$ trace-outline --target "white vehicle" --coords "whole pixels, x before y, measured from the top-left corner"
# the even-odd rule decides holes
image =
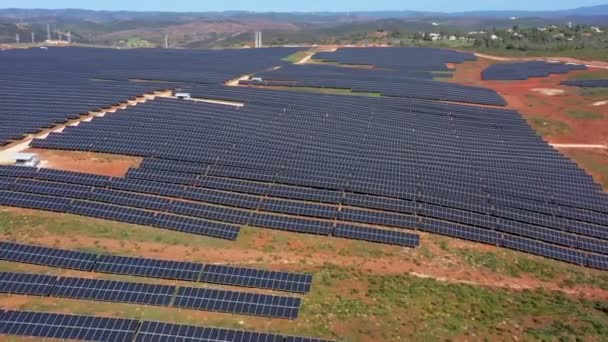
[[[36,167],[40,164],[40,160],[39,158],[36,154],[30,153],[16,153],[15,156],[15,165],[17,166],[30,167]]]

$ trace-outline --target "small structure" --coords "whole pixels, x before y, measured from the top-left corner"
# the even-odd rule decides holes
[[[191,94],[186,92],[176,92],[175,95],[176,98],[183,100],[190,100],[191,98]]]
[[[263,78],[261,77],[253,77],[252,76],[251,81],[256,82],[261,82],[259,83],[263,82]]]
[[[30,167],[36,167],[40,164],[40,160],[38,156],[36,154],[32,153],[17,153],[14,155],[15,159],[15,165],[17,166]]]

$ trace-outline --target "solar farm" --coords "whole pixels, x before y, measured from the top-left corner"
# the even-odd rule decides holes
[[[511,291],[530,290],[513,298],[517,318],[539,315],[524,304],[528,301],[559,302],[571,316],[604,322],[606,316],[586,308],[593,301],[605,305],[608,263],[608,195],[599,182],[577,162],[548,143],[499,91],[482,85],[485,80],[517,80],[586,71],[585,66],[542,62],[493,64],[478,73],[480,85],[458,84],[458,69],[478,60],[473,53],[427,48],[343,48],[316,52],[309,64],[288,63],[284,58],[304,49],[282,48],[223,50],[121,50],[65,47],[0,51],[0,163],[0,265],[0,334],[29,337],[105,341],[361,341],[444,338],[471,334],[509,337],[512,326],[497,329],[498,320],[519,326],[526,323],[485,310]],[[8,161],[14,152],[39,154],[42,162],[34,166],[18,166]],[[565,86],[600,87],[599,81],[562,81]],[[485,302],[463,307],[466,298],[483,298]],[[575,293],[591,302],[576,302],[567,295]],[[446,315],[459,319],[458,328],[445,321]],[[61,165],[57,156],[74,159],[70,165]],[[551,300],[541,290],[558,292]],[[443,304],[455,312],[441,314]],[[429,318],[421,321],[409,311]]]

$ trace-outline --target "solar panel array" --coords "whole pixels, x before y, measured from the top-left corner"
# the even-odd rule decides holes
[[[331,342],[327,340],[305,337],[298,337],[267,333],[219,328],[182,325],[149,321],[140,321],[131,319],[99,317],[91,316],[8,310],[10,311],[0,311],[0,334],[44,338],[54,338],[68,340],[97,341],[102,342],[162,341],[241,342],[282,342],[289,341],[312,342]]]
[[[291,201],[289,195],[298,189],[287,187],[273,187],[273,191],[282,191],[284,199],[262,199],[266,194],[265,187],[249,186],[250,195],[225,192],[223,186],[231,185],[208,178],[194,186],[190,186],[197,176],[155,170],[153,162],[147,161],[143,165],[152,165],[152,169],[132,169],[128,174],[128,178],[114,178],[57,170],[24,168],[13,166],[0,166],[0,204],[88,216],[169,229],[189,233],[235,240],[242,225],[248,224],[254,226],[321,235],[331,235],[335,226],[330,220],[338,217],[337,203],[329,204],[319,204]],[[398,239],[392,241],[407,247],[417,247],[418,241],[410,232],[392,232]],[[314,200],[312,191],[297,193],[295,197],[304,197]],[[369,240],[354,232],[348,235],[340,234],[341,237]],[[382,234],[383,230],[368,228]]]
[[[497,64],[493,64],[482,71],[482,80],[526,80],[531,77],[546,77],[552,74],[564,74],[571,71],[578,70],[585,70],[587,69],[585,65],[574,64],[570,63],[562,63],[539,61],[531,61],[527,62],[521,62]]]
[[[240,81],[240,85],[256,85],[331,88],[349,89],[355,92],[370,92],[379,93],[386,96],[412,98],[503,106],[507,103],[492,89],[460,85],[453,83],[442,82],[432,80],[433,74],[425,71],[412,71],[407,69],[385,70],[377,70],[317,65],[290,65],[258,73],[251,77],[261,77],[263,81],[249,80]],[[373,55],[375,51],[383,51],[383,49],[372,49],[369,53]]]
[[[314,55],[313,58],[330,62],[337,62],[342,64],[359,65],[371,65],[382,68],[398,70],[439,71],[446,71],[450,70],[447,66],[448,63],[460,64],[466,61],[472,61],[476,60],[475,54],[444,49],[428,48],[411,48],[405,47],[403,48],[340,48],[332,52],[321,52]]]
[[[97,279],[51,276],[37,274],[0,272],[0,293],[66,298],[108,302],[115,302],[180,308],[276,318],[293,319],[297,318],[302,298],[222,290],[207,288],[201,288],[143,283]]]
[[[30,80],[35,82],[41,79],[51,80],[74,81],[91,78],[96,79],[125,81],[130,80],[141,80],[175,82],[208,83],[218,84],[243,75],[267,69],[274,66],[288,64],[281,59],[300,50],[300,48],[229,49],[221,50],[134,49],[102,49],[75,47],[67,47],[55,48],[50,46],[48,50],[34,49],[17,49],[0,51],[0,75],[3,80]]]
[[[312,281],[312,275],[286,272],[282,272],[223,265],[204,264],[189,262],[100,254],[6,242],[0,242],[0,260],[33,264],[92,272],[119,274],[144,277],[211,283],[301,293],[309,293]]]
[[[52,81],[46,79],[38,80],[12,80],[0,71],[0,91],[3,95],[0,101],[0,146],[8,143],[12,140],[20,139],[27,134],[36,134],[44,129],[76,119],[93,111],[98,111],[104,108],[126,103],[128,99],[158,90],[170,89],[163,85],[148,85],[124,82],[97,82],[84,79],[68,80],[60,78]],[[13,66],[0,63],[0,69]]]
[[[140,168],[130,170],[120,186],[132,180],[150,185],[148,192],[174,197],[179,188],[187,190],[185,197],[200,202],[167,206],[179,214],[232,223],[324,235],[349,235],[362,239],[388,241],[409,241],[385,236],[388,229],[410,228],[510,248],[596,268],[607,268],[606,244],[608,219],[608,197],[596,183],[573,162],[545,143],[525,122],[517,112],[501,109],[485,108],[410,99],[338,96],[199,85],[190,87],[193,93],[205,98],[246,102],[245,108],[162,99],[128,109],[119,115],[108,116],[35,142],[35,147],[126,154],[148,157]],[[366,229],[336,229],[340,223]],[[366,228],[382,230],[371,233]]]
[[[217,85],[180,83],[180,87],[198,97],[246,103],[242,108],[167,99],[159,99],[99,118],[34,142],[34,147],[122,154],[147,158],[140,168],[130,170],[124,179],[44,169],[26,170],[10,167],[0,168],[0,204],[77,214],[235,240],[242,225],[414,246],[418,244],[417,237],[401,229],[410,228],[510,248],[596,268],[607,268],[608,200],[601,187],[571,161],[543,142],[515,111],[475,107],[409,98],[373,98],[299,93]],[[108,56],[93,68],[124,73],[126,78],[140,77],[126,71],[143,52],[136,49],[130,52],[49,49],[50,53],[32,51],[0,53],[7,62],[18,59],[38,66],[27,72],[2,66],[5,80],[50,77],[48,65],[66,55],[58,68],[68,78],[81,78],[92,70],[91,56]],[[435,49],[342,49],[317,56],[346,64],[368,64],[410,75],[420,75],[437,70],[448,70],[446,63],[459,63],[474,58],[471,54]],[[173,74],[207,63],[211,69],[223,58],[217,70],[261,72],[289,50],[258,52],[168,52],[147,50],[152,56],[136,68],[154,78],[160,61],[182,61]],[[228,62],[250,56],[252,60],[233,65]],[[200,77],[202,83],[220,79]],[[161,81],[190,81],[160,77]]]
[[[95,111],[123,103],[132,98],[154,91],[174,88],[179,85],[173,82],[210,83],[218,84],[245,74],[267,69],[273,66],[287,64],[280,59],[300,50],[296,48],[243,49],[235,50],[182,50],[136,49],[123,50],[70,47],[54,48],[45,49],[17,49],[0,51],[0,91],[3,95],[0,104],[0,146],[4,145],[27,134],[35,134],[42,130]],[[135,83],[128,80],[162,81],[159,83]]]
[[[560,83],[563,85],[579,87],[590,87],[588,88],[603,87],[608,88],[608,79],[592,79],[588,80],[574,80],[564,81]]]
[[[139,322],[134,320],[115,318],[108,318],[36,312],[18,311],[0,311],[0,334],[11,335],[36,337],[41,338],[55,338],[67,340],[74,340],[118,342],[123,342],[132,341],[135,337]]]

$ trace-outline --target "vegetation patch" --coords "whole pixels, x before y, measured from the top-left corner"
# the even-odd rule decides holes
[[[603,115],[599,113],[592,112],[580,110],[568,110],[566,113],[568,117],[575,119],[602,119]]]
[[[579,93],[581,96],[590,97],[599,97],[608,96],[608,88],[602,87],[582,87],[579,89]]]
[[[309,50],[305,50],[303,51],[299,51],[288,56],[282,59],[282,60],[293,63],[296,63],[300,61],[312,52]]]
[[[555,120],[550,119],[537,116],[529,117],[529,121],[533,129],[540,135],[544,137],[551,136],[565,135],[570,133],[571,129],[567,123],[561,121]]]
[[[571,75],[567,78],[570,80],[587,80],[604,79],[608,78],[608,70],[602,70],[598,72],[588,73],[588,72]]]
[[[570,151],[569,155],[586,170],[590,171],[602,185],[606,189],[608,189],[608,157],[604,154],[596,152],[578,150],[576,151]]]
[[[337,324],[351,327],[342,338],[348,341],[362,335],[364,340],[444,340],[460,336],[492,336],[498,339],[521,335],[523,339],[542,336],[550,340],[601,337],[608,331],[608,317],[602,309],[601,303],[569,299],[564,294],[541,291],[510,291],[463,284],[449,284],[430,279],[417,278],[406,274],[390,275],[374,275],[336,267],[327,267],[315,274],[322,281],[314,286],[314,293],[309,299],[305,299],[304,315],[320,332],[331,332],[331,327]],[[353,281],[367,290],[336,294],[336,289],[348,288]],[[548,317],[539,322],[538,317]]]

